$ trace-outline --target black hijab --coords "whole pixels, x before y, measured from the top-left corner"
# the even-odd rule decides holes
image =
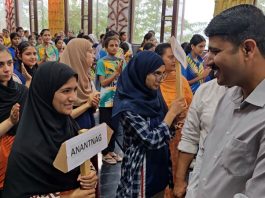
[[[140,115],[144,117],[156,118],[160,117],[159,122],[163,118],[167,110],[166,106],[161,94],[160,90],[152,90],[146,86],[145,82],[147,75],[153,72],[163,65],[164,65],[163,61],[160,56],[153,52],[149,51],[138,52],[138,54],[132,58],[120,76],[117,84],[117,88],[115,96],[112,114],[115,119],[118,119],[119,114],[125,111],[130,111]]]
[[[29,91],[29,96],[20,123],[10,156],[9,157],[3,193],[3,197],[10,198],[25,198],[34,195],[45,194],[55,192],[59,192],[73,189],[79,186],[77,179],[79,172],[79,167],[65,174],[54,168],[52,164],[62,143],[72,137],[77,136],[78,127],[74,120],[69,116],[58,113],[54,108],[52,103],[55,92],[62,86],[72,77],[77,77],[77,74],[68,66],[64,64],[55,62],[47,62],[40,66],[34,76]]]
[[[19,103],[20,105],[20,117],[21,117],[24,106],[26,99],[28,91],[28,89],[24,86],[13,81],[12,77],[10,81],[9,81],[7,86],[5,86],[0,83],[0,122],[2,122],[7,119],[10,115],[11,110],[14,104]],[[11,135],[15,135],[17,130],[18,124],[14,125],[6,134]]]

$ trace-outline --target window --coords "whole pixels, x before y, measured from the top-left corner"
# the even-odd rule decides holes
[[[38,0],[37,2],[38,18],[38,26],[39,34],[42,29],[45,29],[49,27],[48,20],[48,0]]]
[[[133,31],[133,35],[132,42],[137,44],[141,43],[143,39],[145,34],[150,30],[154,30],[156,33],[156,37],[159,41],[160,37],[161,21],[162,4],[162,0],[151,0],[153,1],[145,0],[135,0],[135,11],[134,18]]]
[[[93,34],[99,39],[100,34],[105,33],[108,23],[108,0],[94,0],[93,3],[93,26],[92,31],[93,29]]]
[[[81,0],[69,0],[69,17],[68,15],[69,21],[69,31],[75,31],[73,32],[77,35],[81,29]]]
[[[6,16],[5,9],[5,5],[4,1],[6,0],[0,0],[0,11],[1,9],[0,16],[0,30],[2,33],[2,29],[5,28],[6,28]]]
[[[21,0],[23,1],[18,1],[19,13],[19,21],[21,28],[22,26],[24,30],[30,30],[29,17],[29,1],[27,0]]]
[[[265,0],[257,0],[256,3],[257,1],[256,6],[262,10],[264,13],[265,11]]]

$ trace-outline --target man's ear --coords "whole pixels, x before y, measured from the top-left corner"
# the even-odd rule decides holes
[[[243,51],[246,56],[251,55],[253,54],[256,49],[257,45],[256,46],[256,41],[252,39],[247,39],[243,42],[242,49]]]

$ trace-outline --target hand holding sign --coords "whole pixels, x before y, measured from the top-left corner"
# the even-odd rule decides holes
[[[97,184],[98,178],[95,170],[91,171],[90,172],[88,175],[82,176],[80,174],[77,180],[78,181],[80,182],[80,185],[82,189],[88,190],[92,188],[95,188]]]
[[[186,55],[184,51],[178,42],[173,35],[170,39],[170,42],[172,50],[174,55],[177,60],[176,65],[176,96],[179,97],[183,97],[182,83],[181,76],[181,65],[179,64],[182,64],[185,69],[187,66]]]
[[[111,137],[113,132],[105,123],[103,123],[91,129],[87,130],[82,130],[82,134],[79,135],[66,141],[62,144],[56,157],[53,163],[54,167],[61,171],[65,173],[68,172],[84,163],[87,165],[82,167],[81,168],[81,172],[85,173],[85,175],[88,175],[90,171],[90,163],[89,159],[106,148]]]

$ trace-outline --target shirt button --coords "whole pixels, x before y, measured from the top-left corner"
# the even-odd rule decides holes
[[[231,133],[228,131],[225,133],[228,135]]]
[[[205,182],[206,182],[206,178],[203,178],[202,181]]]
[[[214,155],[214,158],[217,159],[217,155]]]

